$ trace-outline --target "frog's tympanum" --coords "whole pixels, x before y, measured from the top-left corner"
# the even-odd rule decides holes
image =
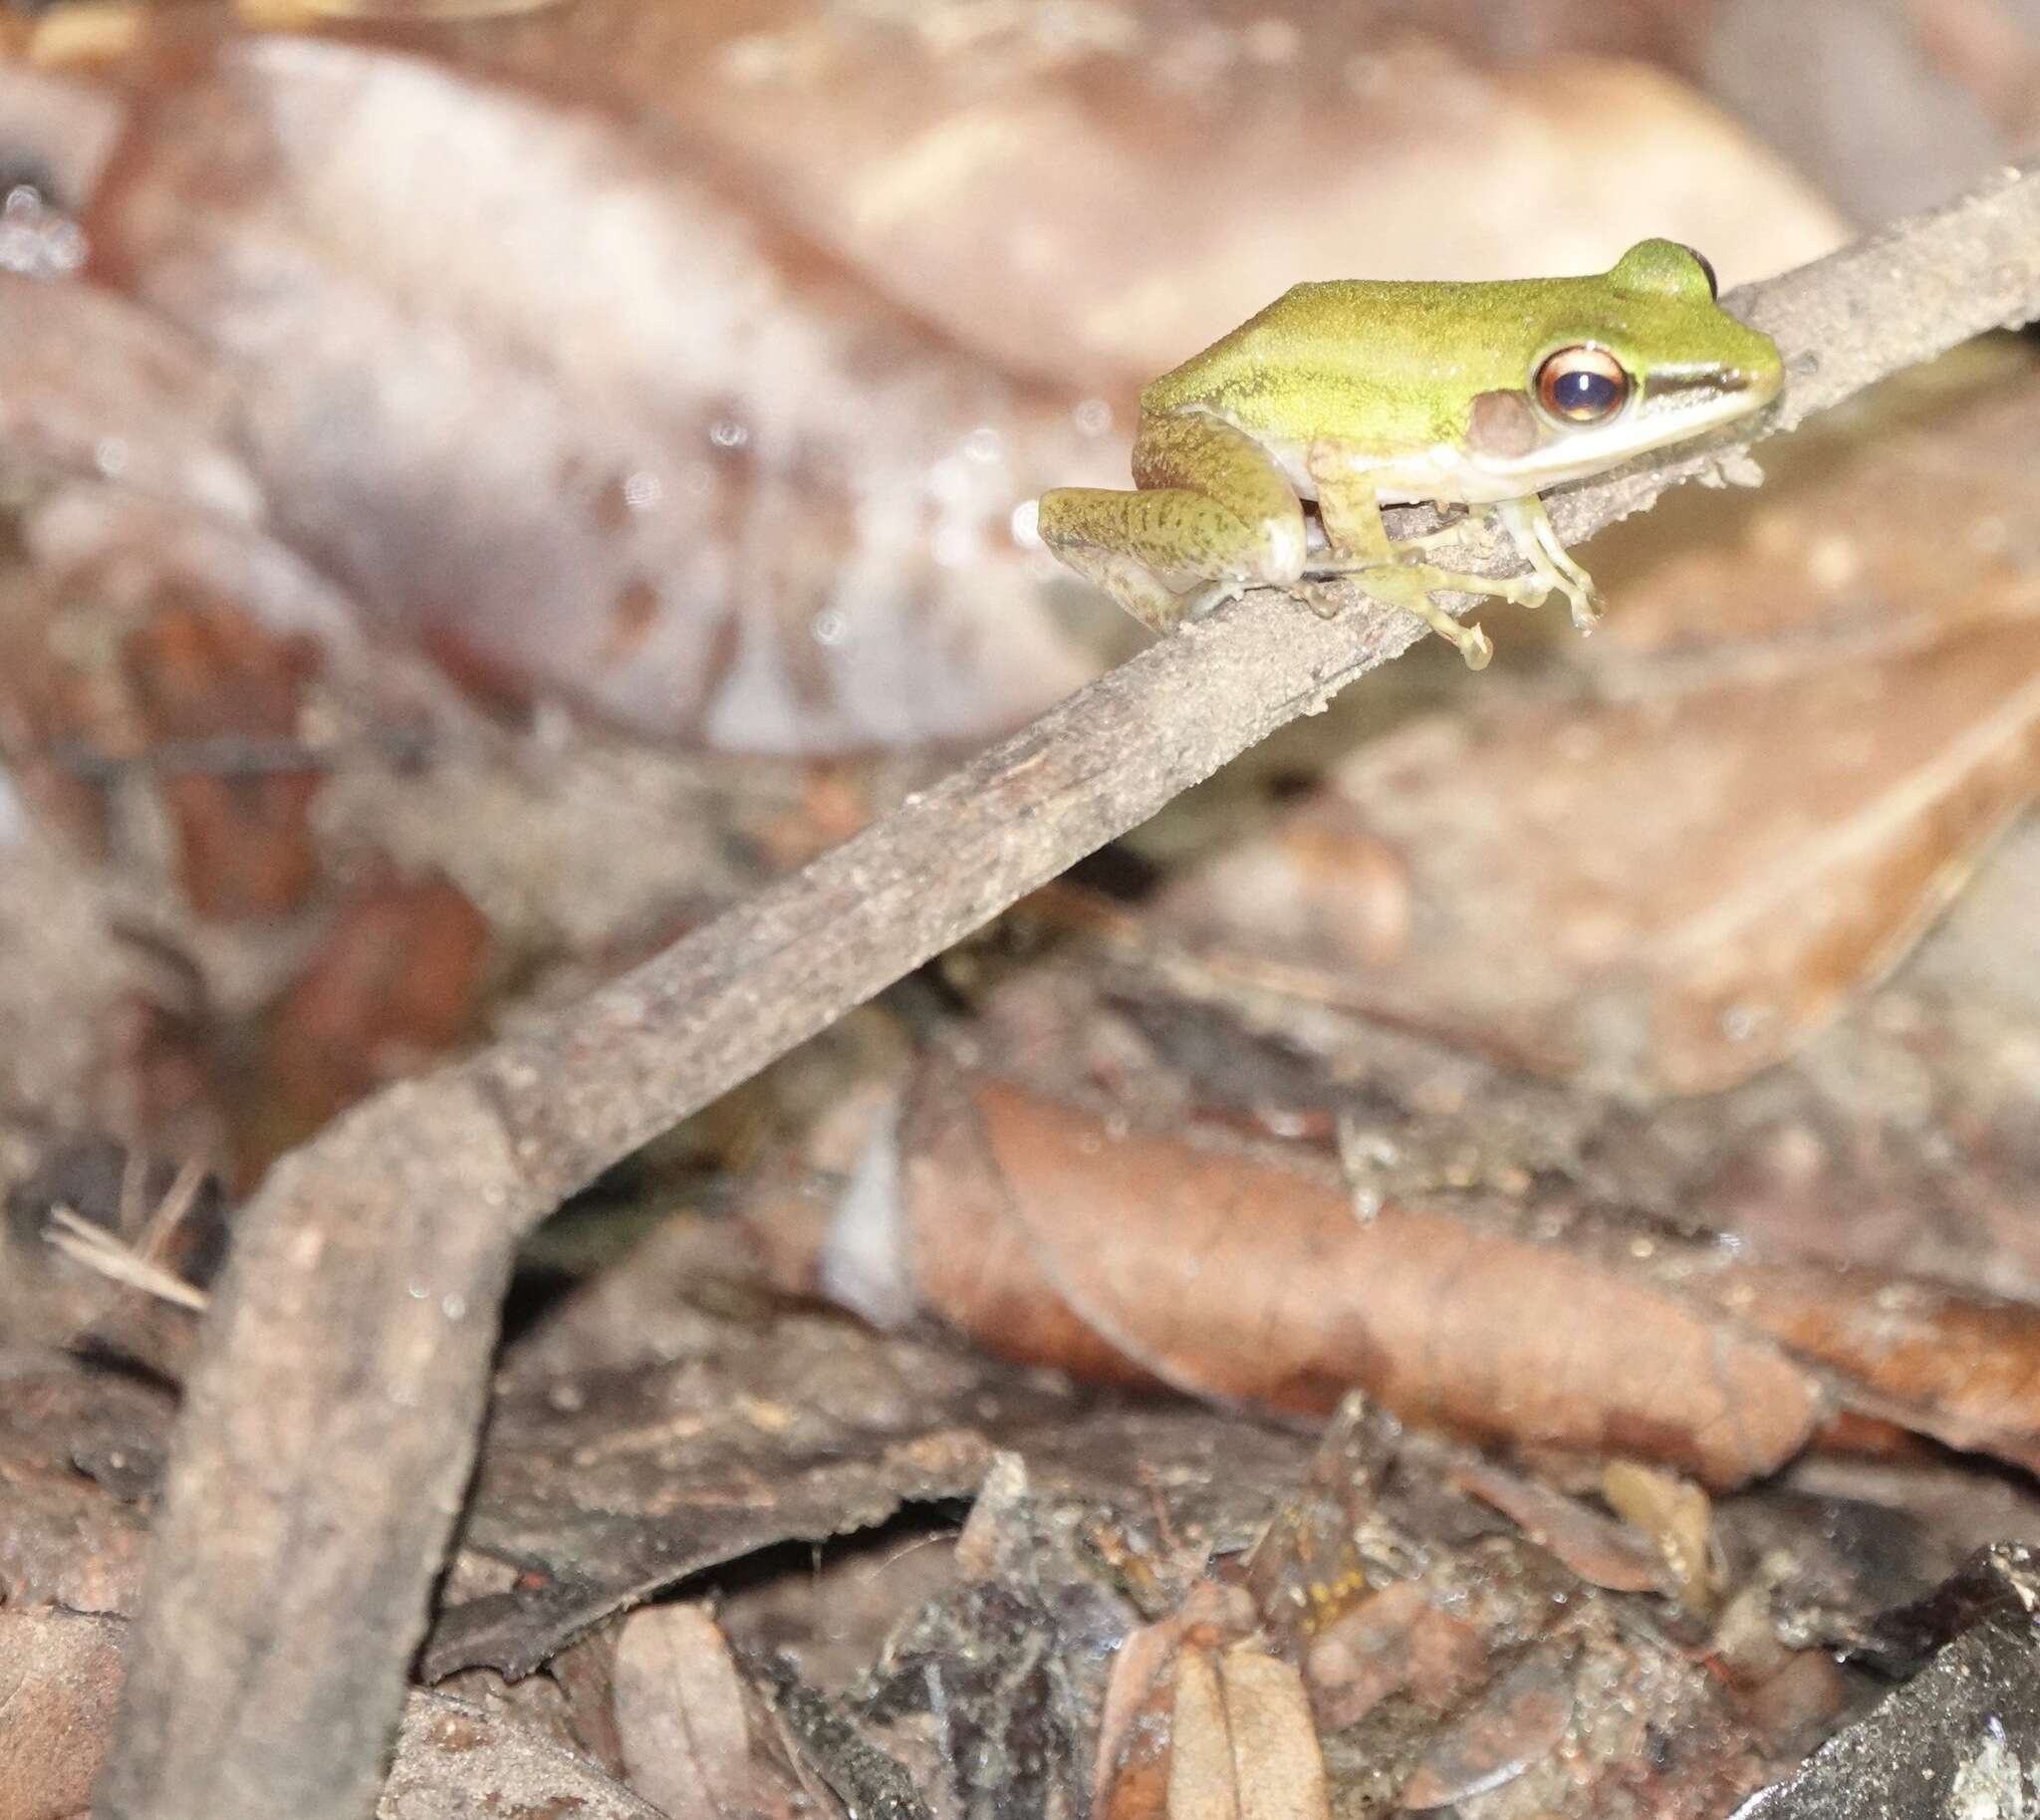
[[[1148,626],[1163,631],[1253,587],[1285,588],[1332,612],[1320,582],[1339,577],[1425,621],[1480,668],[1492,653],[1488,639],[1431,601],[1433,591],[1460,590],[1535,607],[1557,588],[1583,631],[1599,617],[1589,577],[1565,552],[1537,494],[1752,413],[1778,394],[1784,371],[1776,345],[1719,308],[1712,268],[1689,248],[1657,238],[1637,244],[1604,276],[1474,283],[1340,281],[1300,284],[1241,327],[1145,390],[1133,463],[1137,492],[1063,488],[1040,500],[1039,531],[1048,548]],[[1531,572],[1503,581],[1436,568],[1426,553],[1451,530],[1401,543],[1388,539],[1380,506],[1420,501],[1498,511]]]

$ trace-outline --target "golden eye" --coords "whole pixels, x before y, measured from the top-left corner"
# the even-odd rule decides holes
[[[1534,384],[1536,398],[1546,414],[1562,423],[1587,425],[1603,422],[1620,413],[1632,390],[1630,378],[1615,358],[1600,348],[1582,345],[1564,348],[1547,357],[1536,373]]]

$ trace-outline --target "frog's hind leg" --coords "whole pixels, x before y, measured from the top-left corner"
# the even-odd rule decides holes
[[[1217,417],[1197,413],[1144,420],[1134,453],[1134,475],[1140,490],[1058,489],[1042,496],[1037,527],[1044,543],[1059,559],[1108,593],[1127,611],[1156,631],[1167,631],[1184,618],[1199,617],[1232,596],[1256,586],[1294,587],[1304,569],[1305,531],[1302,507],[1289,480],[1255,441]],[[1204,584],[1178,593],[1161,579],[1169,574],[1199,577]]]

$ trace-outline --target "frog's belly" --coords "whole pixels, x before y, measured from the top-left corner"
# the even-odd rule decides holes
[[[1467,460],[1463,451],[1444,443],[1420,450],[1392,455],[1355,451],[1344,459],[1349,471],[1372,480],[1378,500],[1383,504],[1441,503],[1475,505],[1492,504],[1521,496],[1526,489],[1522,479],[1496,475]],[[1263,445],[1302,500],[1316,501],[1319,489],[1306,461],[1306,443],[1282,442],[1263,438]]]

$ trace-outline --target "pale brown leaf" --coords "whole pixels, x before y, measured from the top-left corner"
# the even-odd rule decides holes
[[[1703,1616],[1712,1610],[1722,1592],[1719,1547],[1713,1533],[1711,1504],[1704,1490],[1667,1472],[1629,1460],[1610,1460],[1602,1470],[1602,1495],[1611,1508],[1655,1543],[1678,1599],[1691,1611]]]
[[[1238,1820],[1240,1805],[1233,1752],[1228,1732],[1228,1713],[1216,1663],[1206,1651],[1190,1650],[1177,1657],[1170,1724],[1165,1812],[1168,1820]]]
[[[1239,1645],[1218,1655],[1217,1664],[1237,1789],[1239,1820],[1331,1820],[1326,1775],[1309,1701],[1300,1676],[1292,1666],[1249,1645]]]
[[[1197,6],[830,7],[752,0],[737,12],[589,0],[506,33],[467,35],[462,54],[521,71],[569,72],[589,87],[670,115],[772,208],[959,338],[1011,367],[1130,405],[1133,389],[1263,306],[1301,276],[1324,276],[1327,247],[1343,275],[1465,278],[1606,266],[1608,249],[1656,232],[1701,244],[1724,270],[1752,278],[1814,255],[1843,238],[1842,221],[1809,186],[1681,82],[1635,59],[1656,37],[1632,9],[1588,6],[1533,26],[1518,8],[1460,8],[1434,29],[1400,31],[1379,11],[1322,0]],[[1451,210],[1410,208],[1412,191],[1452,195]],[[1537,206],[1525,207],[1522,184],[1535,171]]]
[[[1015,504],[1053,482],[1108,470],[1060,404],[957,352],[796,239],[745,212],[623,121],[417,61],[315,40],[267,39],[227,45],[189,81],[155,86],[87,215],[95,264],[235,372],[248,395],[247,448],[285,534],[374,612],[476,681],[517,700],[559,695],[648,733],[753,749],[809,750],[974,736],[1024,717],[1088,674],[1090,660],[1038,612],[1034,564],[1010,525]]]
[[[673,1603],[643,1608],[624,1620],[614,1669],[616,1716],[631,1785],[672,1820],[757,1820],[801,1811],[797,1783],[769,1768],[754,1751],[744,1684],[719,1628],[703,1607]]]
[[[1549,1550],[1586,1581],[1609,1590],[1639,1592],[1660,1590],[1663,1569],[1658,1557],[1626,1529],[1547,1485],[1506,1471],[1488,1462],[1468,1460],[1456,1465],[1450,1476],[1452,1484],[1507,1514],[1530,1539]]]

